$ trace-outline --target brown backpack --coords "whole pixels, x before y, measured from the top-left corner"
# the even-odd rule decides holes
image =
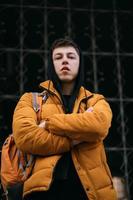
[[[24,153],[16,147],[16,146],[13,135],[11,133],[5,141],[2,147],[1,158],[1,183],[4,190],[6,192],[8,187],[14,185],[18,183],[23,183],[30,175],[31,174],[35,159],[33,155]],[[33,108],[37,114],[37,118],[39,123],[41,119],[40,116],[41,112],[42,100],[46,100],[45,96],[42,97],[42,96],[37,93],[32,93],[32,102]]]

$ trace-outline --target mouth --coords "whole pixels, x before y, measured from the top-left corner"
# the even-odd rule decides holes
[[[65,65],[62,69],[61,67],[61,71],[69,71],[71,70],[67,67]]]

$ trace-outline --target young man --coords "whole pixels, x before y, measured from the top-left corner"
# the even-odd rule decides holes
[[[24,199],[29,200],[45,199],[48,200],[66,200],[70,199],[83,200],[116,200],[116,194],[112,183],[112,179],[110,171],[106,161],[106,157],[103,144],[103,140],[107,136],[110,126],[111,126],[112,114],[110,107],[102,95],[92,93],[83,87],[83,66],[81,66],[81,59],[79,47],[73,41],[66,39],[59,39],[53,43],[50,56],[50,64],[48,68],[48,81],[41,83],[42,91],[47,92],[47,99],[42,106],[41,116],[42,120],[38,126],[36,114],[32,107],[32,98],[30,93],[27,93],[22,96],[17,105],[14,113],[13,122],[13,131],[17,146],[25,152],[36,155],[36,162],[32,174],[29,179],[25,182],[23,191],[24,195]]]

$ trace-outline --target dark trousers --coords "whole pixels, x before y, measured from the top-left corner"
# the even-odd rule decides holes
[[[16,184],[7,188],[8,192],[8,200],[22,200],[23,188],[23,184],[19,183],[17,184]]]
[[[28,197],[25,198],[25,200],[88,200],[88,199],[82,186],[81,183],[77,182],[73,183],[73,181],[67,180],[55,180],[52,185],[48,192],[37,192],[33,193]]]

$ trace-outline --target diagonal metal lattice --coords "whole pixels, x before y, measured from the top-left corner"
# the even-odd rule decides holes
[[[111,106],[113,113],[113,119],[109,134],[105,142],[108,157],[112,172],[115,176],[117,174],[125,177],[128,194],[128,200],[132,199],[133,193],[133,169],[133,141],[132,137],[133,127],[132,119],[133,115],[133,102],[132,81],[132,75],[131,71],[133,63],[133,30],[132,26],[133,16],[132,6],[130,0],[124,1],[110,0],[112,1],[98,0],[85,1],[73,0],[40,0],[36,1],[30,0],[14,0],[13,2],[9,0],[1,0],[0,3],[0,106],[0,134],[1,132],[0,147],[4,140],[11,131],[12,113],[19,98],[24,92],[29,91],[38,90],[38,84],[47,78],[48,59],[49,51],[52,42],[59,37],[70,37],[76,41],[81,48],[83,63],[85,67],[85,84],[88,89],[103,94],[108,100]]]

